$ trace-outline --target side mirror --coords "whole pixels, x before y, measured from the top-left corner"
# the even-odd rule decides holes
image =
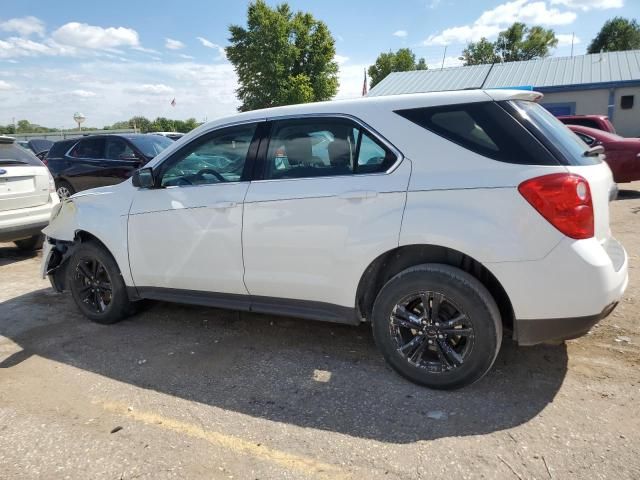
[[[132,183],[134,187],[150,189],[155,187],[155,181],[152,168],[143,168],[136,170],[133,174],[132,179]]]

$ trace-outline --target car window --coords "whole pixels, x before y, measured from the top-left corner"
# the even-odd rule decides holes
[[[108,138],[106,141],[105,156],[106,159],[117,160],[134,160],[137,158],[133,150],[129,144],[125,141],[123,139],[114,137],[115,138]]]
[[[296,119],[274,122],[267,152],[264,174],[265,179],[283,179],[373,173],[386,171],[396,160],[396,156],[378,140],[352,121],[340,118],[322,118],[318,119]]]
[[[78,158],[99,159],[104,158],[104,150],[105,138],[87,138],[79,141],[72,149],[69,154],[71,157]]]
[[[492,159],[509,163],[535,165],[557,165],[558,161],[521,125],[505,110],[495,102],[478,102],[472,103],[420,108],[396,111],[396,113],[416,124],[471,151]]]
[[[233,182],[241,180],[249,149],[257,126],[253,124],[223,129],[195,140],[179,151],[176,156],[172,157],[161,167],[163,171],[161,181],[161,186],[186,186],[191,185],[214,184],[224,182]]]
[[[173,144],[173,140],[163,136],[157,135],[141,135],[128,138],[147,158],[151,159],[153,158],[169,146]]]
[[[69,150],[79,139],[70,139],[68,140],[63,140],[55,142],[49,151],[47,156],[50,158],[63,157]]]
[[[0,165],[4,166],[13,165],[20,165],[43,166],[42,162],[29,150],[24,149],[23,147],[16,143],[0,143]]]
[[[596,139],[580,132],[573,132],[584,142],[588,145],[590,146],[594,144]]]

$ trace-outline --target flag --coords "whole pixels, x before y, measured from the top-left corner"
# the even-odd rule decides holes
[[[170,103],[172,107],[175,107],[176,105],[176,101],[174,97]]]
[[[362,96],[366,96],[368,91],[367,78],[367,73],[365,68],[364,73],[364,80],[362,90]]]

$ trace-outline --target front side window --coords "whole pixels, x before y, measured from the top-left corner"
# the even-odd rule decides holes
[[[127,142],[120,138],[108,138],[106,142],[105,155],[105,159],[116,160],[132,160],[137,158],[134,152]]]
[[[87,138],[79,141],[73,148],[70,153],[70,156],[75,158],[96,159],[100,159],[104,158],[105,138]]]
[[[149,159],[153,158],[169,146],[173,144],[173,140],[164,136],[154,135],[139,135],[134,137],[130,137],[130,141]]]
[[[226,128],[198,138],[186,146],[161,166],[161,185],[165,187],[224,183],[225,182],[236,182],[241,180],[248,154],[256,129],[256,124]]]
[[[378,140],[358,125],[348,119],[334,118],[320,118],[318,119],[301,119],[285,120],[274,123],[267,153],[264,175],[265,179],[278,179],[301,178],[385,172],[396,160],[396,156]]]

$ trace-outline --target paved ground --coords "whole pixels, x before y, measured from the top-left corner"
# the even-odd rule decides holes
[[[640,478],[640,337],[638,327],[640,308],[640,184],[633,184],[612,206],[612,228],[631,256],[631,284],[619,309],[586,337],[562,345],[519,348],[507,341],[490,375],[472,387],[452,393],[436,392],[415,386],[392,373],[375,349],[369,327],[358,328],[156,303],[139,316],[108,328],[90,323],[78,314],[69,296],[56,294],[37,275],[39,258],[21,255],[9,244],[0,247],[0,478],[99,479],[228,478],[245,479],[340,478],[509,478],[513,479]]]

